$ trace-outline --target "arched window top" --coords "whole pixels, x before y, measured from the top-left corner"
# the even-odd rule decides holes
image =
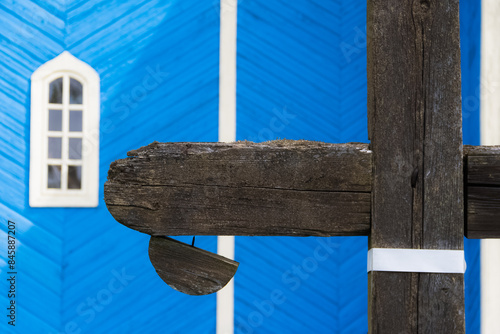
[[[30,206],[71,207],[89,207],[98,205],[98,169],[99,147],[99,76],[92,67],[65,51],[60,55],[39,67],[32,75],[31,118],[30,186]]]
[[[31,80],[35,80],[46,79],[51,77],[54,78],[58,72],[62,72],[70,74],[72,73],[77,76],[88,82],[95,82],[99,83],[99,75],[91,66],[75,57],[69,51],[64,51],[60,55],[40,66],[32,75]]]

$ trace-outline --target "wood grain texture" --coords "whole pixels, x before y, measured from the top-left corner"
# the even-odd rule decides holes
[[[167,237],[151,237],[149,245],[149,257],[151,262],[157,273],[163,281],[176,290],[191,295],[204,295],[216,292],[223,288],[232,278],[236,273],[239,263],[233,260],[229,259],[217,254],[212,253]]]
[[[464,146],[464,156],[467,168],[466,181],[466,185],[493,187],[500,187],[500,146]]]
[[[465,235],[469,238],[500,238],[500,146],[483,146],[475,147],[469,146],[464,149],[464,158],[466,165],[466,174],[465,178],[466,186],[466,228]]]
[[[370,247],[390,248],[463,249],[463,231],[464,225],[461,120],[459,27],[458,0],[441,1],[427,0],[416,1],[404,0],[369,0],[367,13],[368,45],[368,108],[369,130],[374,166],[372,200],[372,224]],[[369,328],[371,333],[461,333],[465,332],[463,275],[373,272],[369,276]]]
[[[116,161],[111,165],[105,187],[105,200],[109,211],[117,221],[136,230],[153,235],[279,235],[300,236],[367,235],[370,229],[371,153],[365,144],[330,144],[302,141],[275,141],[258,144],[247,142],[227,143],[155,143],[129,153],[129,158]]]

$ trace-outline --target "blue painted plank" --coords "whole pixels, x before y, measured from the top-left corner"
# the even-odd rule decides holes
[[[7,39],[15,44],[20,45],[29,50],[35,48],[44,53],[51,54],[55,50],[63,51],[63,47],[62,42],[55,37],[44,31],[43,27],[39,27],[34,25],[25,23],[11,11],[7,8],[0,6],[0,26],[2,30],[2,37]]]
[[[472,145],[480,145],[480,138],[479,134],[480,108],[481,93],[486,94],[489,92],[481,92],[480,77],[481,22],[481,1],[473,0],[460,0],[460,31],[461,45],[462,89],[463,139],[465,144]]]
[[[64,28],[64,19],[55,15],[53,11],[48,10],[39,5],[35,2],[30,0],[2,0],[0,7],[4,8],[9,14],[18,18],[26,24],[35,28],[42,27],[45,34],[57,42],[63,40],[65,31]]]
[[[463,137],[464,144],[475,145],[480,145],[480,140],[479,130],[480,128],[480,101],[482,95],[480,81],[480,52],[481,30],[481,2],[476,0],[460,0],[460,7],[461,68],[462,72],[462,103]],[[480,240],[467,240],[465,237],[464,242],[467,266],[467,270],[465,274],[466,329],[467,333],[480,333],[481,329],[481,303],[480,272]]]

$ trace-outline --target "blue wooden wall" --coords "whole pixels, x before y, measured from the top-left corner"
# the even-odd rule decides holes
[[[22,0],[0,2],[0,56],[1,60],[0,93],[1,122],[0,129],[0,215],[4,223],[8,218],[17,222],[19,234],[19,304],[17,333],[130,333],[173,332],[212,333],[215,328],[215,296],[193,298],[174,291],[158,278],[148,259],[148,237],[119,225],[109,214],[103,200],[103,188],[110,162],[125,157],[128,150],[137,148],[153,141],[218,141],[218,79],[219,17],[217,7],[211,0],[137,1],[63,1]],[[29,208],[28,201],[30,75],[37,67],[56,56],[66,49],[96,69],[101,79],[100,203],[98,207],[82,209]],[[199,238],[197,245],[215,252],[216,238]],[[157,83],[157,87],[149,90],[142,82],[148,77]],[[12,332],[3,319],[0,323],[0,333]],[[6,299],[4,292],[0,294],[0,305],[5,305]],[[2,235],[0,242],[3,251],[6,237]],[[3,278],[0,291],[5,291]]]
[[[461,18],[460,23],[461,51],[462,91],[463,140],[464,144],[473,145],[480,145],[480,136],[479,134],[480,126],[480,62],[481,18],[481,0],[460,0],[460,14]],[[465,276],[466,324],[467,333],[480,333],[481,316],[480,309],[480,240],[469,240],[464,238],[465,255],[467,264],[467,270]]]
[[[241,140],[265,141],[278,138],[315,140],[338,143],[354,141],[367,143],[366,70],[366,1],[276,1],[254,0],[240,1],[238,10],[237,107],[237,137]],[[366,263],[367,237],[323,238],[301,238],[237,237],[236,242],[236,257],[241,263],[235,282],[236,333],[367,333],[367,286]],[[283,295],[280,299],[271,300],[273,295]],[[256,283],[257,289],[247,289]]]
[[[215,0],[80,1],[76,0],[7,0],[0,3],[0,249],[6,249],[6,220],[16,221],[19,239],[18,258],[19,285],[17,333],[213,333],[215,326],[215,296],[189,297],[172,290],[157,277],[147,258],[148,237],[114,222],[103,202],[103,186],[110,162],[126,156],[127,151],[156,141],[216,141],[218,128],[219,2]],[[277,138],[322,140],[330,142],[367,141],[366,120],[366,68],[365,1],[285,0],[239,0],[238,31],[237,138],[261,141]],[[242,263],[236,277],[235,325],[237,333],[366,333],[366,238],[238,238],[236,242],[236,258]],[[95,68],[101,77],[100,207],[83,209],[29,208],[28,201],[30,75],[35,69],[66,49]],[[479,7],[476,0],[464,0],[462,6],[463,95],[474,97],[479,86]],[[469,269],[467,275],[467,326],[470,333],[479,333],[478,243],[466,243]],[[478,106],[472,103],[464,117],[464,136],[466,143],[478,143]],[[215,237],[197,238],[197,245],[215,252]],[[0,306],[6,304],[6,280],[0,279]],[[157,87],[148,90],[142,83],[146,77],[157,81]],[[0,269],[5,272],[5,252],[0,250]],[[0,321],[0,332],[13,332],[4,321]]]

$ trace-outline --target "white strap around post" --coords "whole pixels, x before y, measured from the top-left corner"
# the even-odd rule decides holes
[[[431,273],[456,273],[465,274],[466,266],[463,250],[440,250],[418,249],[405,249],[383,248],[373,248],[368,251],[367,271],[406,272]]]

